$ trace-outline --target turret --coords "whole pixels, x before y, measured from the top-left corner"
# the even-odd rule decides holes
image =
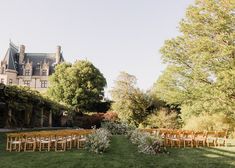
[[[22,64],[24,59],[25,53],[25,46],[24,45],[20,45],[20,49],[19,58],[19,64]]]
[[[56,49],[56,64],[59,64],[61,60],[61,46],[57,46]]]

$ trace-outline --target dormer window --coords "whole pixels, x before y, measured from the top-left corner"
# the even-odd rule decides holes
[[[40,64],[39,62],[36,66],[36,69],[39,70],[40,68]]]
[[[47,69],[43,69],[42,72],[42,76],[47,76]]]
[[[27,69],[25,71],[25,76],[30,76],[30,71],[31,70]]]

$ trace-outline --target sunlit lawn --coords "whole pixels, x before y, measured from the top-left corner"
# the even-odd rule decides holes
[[[132,144],[123,136],[113,136],[111,145],[110,149],[106,153],[98,155],[89,153],[83,150],[77,150],[55,153],[57,152],[25,152],[27,153],[19,152],[5,152],[5,133],[0,133],[0,168],[84,168],[94,168],[92,167],[101,168],[105,167],[110,168],[126,168],[130,167],[135,168],[159,168],[157,167],[176,168],[174,167],[181,168],[183,167],[188,168],[195,168],[199,167],[206,168],[216,168],[235,167],[235,147],[226,147],[214,148],[192,148],[179,149],[177,148],[169,149],[170,155],[164,154],[154,156],[142,154],[138,153],[136,146]]]

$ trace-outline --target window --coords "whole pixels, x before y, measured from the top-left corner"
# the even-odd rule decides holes
[[[30,80],[24,80],[24,84],[25,86],[29,86],[30,88]]]
[[[41,88],[47,88],[47,81],[46,80],[42,80],[41,83]]]
[[[5,79],[1,78],[1,83],[4,84],[4,80]]]
[[[25,76],[30,76],[30,71],[31,70],[27,69],[25,71]]]
[[[36,66],[36,69],[40,69],[40,64],[39,62]]]
[[[44,69],[42,71],[42,76],[47,76],[47,71],[48,70]]]
[[[12,85],[13,82],[12,79],[9,79],[9,85]]]

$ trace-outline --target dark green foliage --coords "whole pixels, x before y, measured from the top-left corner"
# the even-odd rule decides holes
[[[78,115],[74,116],[73,126],[81,128],[91,129],[93,127],[100,128],[101,126],[101,124],[104,118],[104,113],[96,113],[88,114],[84,114],[80,113],[82,114],[76,114]]]
[[[88,111],[95,112],[106,112],[110,109],[112,101],[107,100],[105,101],[97,102],[92,105],[92,107],[91,105],[89,109],[87,109]]]
[[[48,93],[54,100],[65,103],[71,107],[73,107],[75,111],[85,112],[88,111],[93,111],[95,106],[96,106],[100,103],[104,96],[104,88],[106,85],[106,80],[103,75],[90,61],[84,61],[80,60],[82,61],[77,61],[73,64],[62,63],[56,67],[55,74],[54,72],[50,79],[51,85],[49,89],[48,88]]]

